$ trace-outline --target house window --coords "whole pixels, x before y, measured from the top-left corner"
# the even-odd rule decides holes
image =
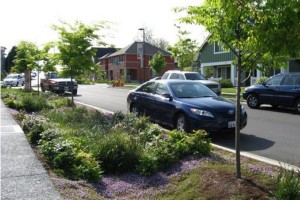
[[[125,61],[124,60],[124,55],[120,55],[119,58],[119,62]]]
[[[224,45],[217,43],[219,42],[214,42],[214,52],[215,54],[229,52],[225,50],[224,49]]]
[[[228,79],[230,79],[231,74],[231,70],[230,67],[220,66],[217,68],[217,78]]]

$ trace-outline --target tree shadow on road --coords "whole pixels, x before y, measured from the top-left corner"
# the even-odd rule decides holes
[[[251,151],[264,150],[269,148],[275,144],[275,142],[270,140],[252,135],[241,133],[240,136],[240,146],[242,151]],[[232,149],[235,149],[235,134],[226,134],[218,133],[216,134],[210,134],[211,139],[212,143]]]

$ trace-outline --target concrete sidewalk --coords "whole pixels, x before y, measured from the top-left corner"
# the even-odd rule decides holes
[[[20,126],[16,122],[2,100],[0,100],[1,106],[1,200],[47,200],[62,199],[59,194],[55,189],[48,175],[29,144]]]

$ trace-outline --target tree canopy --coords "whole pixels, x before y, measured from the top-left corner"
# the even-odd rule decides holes
[[[236,135],[235,139],[236,147],[236,166],[237,170],[236,174],[237,178],[241,178],[240,163],[240,113],[241,109],[240,102],[241,71],[250,68],[258,68],[257,64],[265,62],[269,60],[275,61],[286,60],[290,57],[299,56],[300,48],[300,0],[294,0],[287,1],[277,0],[237,0],[233,1],[229,0],[205,0],[203,4],[199,6],[191,6],[186,9],[177,9],[177,11],[187,10],[187,16],[180,19],[182,22],[203,25],[210,34],[210,41],[217,41],[223,44],[225,48],[229,49],[235,54],[236,58],[235,62],[237,66],[237,95],[236,116],[235,120],[236,124]]]
[[[199,48],[197,43],[196,41],[189,38],[189,32],[181,30],[179,26],[177,26],[178,30],[178,38],[179,38],[178,42],[175,43],[174,46],[168,46],[168,49],[171,53],[172,57],[177,59],[179,67],[186,68],[192,67],[194,63],[194,57],[197,52]]]
[[[203,25],[210,34],[210,41],[218,41],[224,44],[224,47],[231,50],[237,56],[239,52],[242,57],[243,67],[248,68],[258,68],[257,63],[269,63],[273,60],[273,65],[277,65],[291,57],[296,57],[300,56],[300,17],[299,13],[300,3],[298,0],[285,1],[273,0],[239,0],[235,1],[225,0],[218,0],[210,1],[206,0],[201,6],[191,6],[186,9],[188,15],[180,20],[186,23],[194,23],[199,25]]]
[[[104,22],[96,24],[89,26],[77,20],[73,25],[65,22],[61,21],[61,25],[54,25],[53,29],[58,32],[59,36],[59,40],[55,43],[59,51],[56,58],[63,68],[63,73],[70,76],[72,81],[75,76],[81,75],[87,72],[94,72],[97,65],[94,63],[92,58],[96,55],[96,49],[91,47],[96,43],[99,45],[105,45],[105,42],[102,41],[100,35],[96,32],[106,27]],[[72,95],[72,103],[73,101],[73,93]]]
[[[17,46],[16,55],[14,61],[13,60],[14,64],[13,70],[19,73],[25,73],[25,89],[27,90],[31,90],[31,71],[37,67],[37,61],[39,57],[40,52],[38,48],[34,43],[26,41],[21,41]]]
[[[58,32],[60,38],[56,43],[57,47],[59,51],[57,58],[62,66],[65,73],[73,77],[82,74],[86,71],[90,71],[94,70],[96,66],[91,58],[96,55],[96,49],[92,48],[96,41],[99,44],[106,44],[100,40],[100,36],[96,32],[105,26],[102,24],[96,24],[91,26],[83,24],[82,22],[77,21],[72,25],[65,22],[61,21],[61,25],[54,25],[53,29]]]
[[[154,54],[152,58],[149,63],[151,67],[155,70],[156,73],[160,73],[166,66],[166,63],[165,58],[162,52],[157,52],[159,53]]]
[[[9,52],[6,58],[5,59],[5,63],[4,68],[7,73],[9,73],[11,70],[14,64],[13,61],[16,55],[16,46],[13,46],[11,50]]]

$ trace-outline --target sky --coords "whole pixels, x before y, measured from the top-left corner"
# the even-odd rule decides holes
[[[0,33],[0,46],[6,47],[8,51],[22,40],[32,42],[39,46],[58,39],[58,34],[50,27],[55,24],[60,25],[59,20],[63,20],[71,24],[77,20],[87,24],[92,24],[101,21],[107,21],[111,22],[111,29],[106,34],[105,42],[112,44],[116,47],[122,48],[132,43],[138,38],[142,38],[142,32],[137,29],[144,28],[151,30],[154,38],[161,38],[173,45],[178,41],[178,32],[174,25],[179,23],[176,20],[181,16],[172,11],[172,8],[195,5],[200,5],[204,0],[110,0],[7,0],[1,2],[0,17],[1,28]],[[205,29],[199,26],[186,26],[183,28],[191,32],[191,38],[197,40],[200,46],[207,36]]]

